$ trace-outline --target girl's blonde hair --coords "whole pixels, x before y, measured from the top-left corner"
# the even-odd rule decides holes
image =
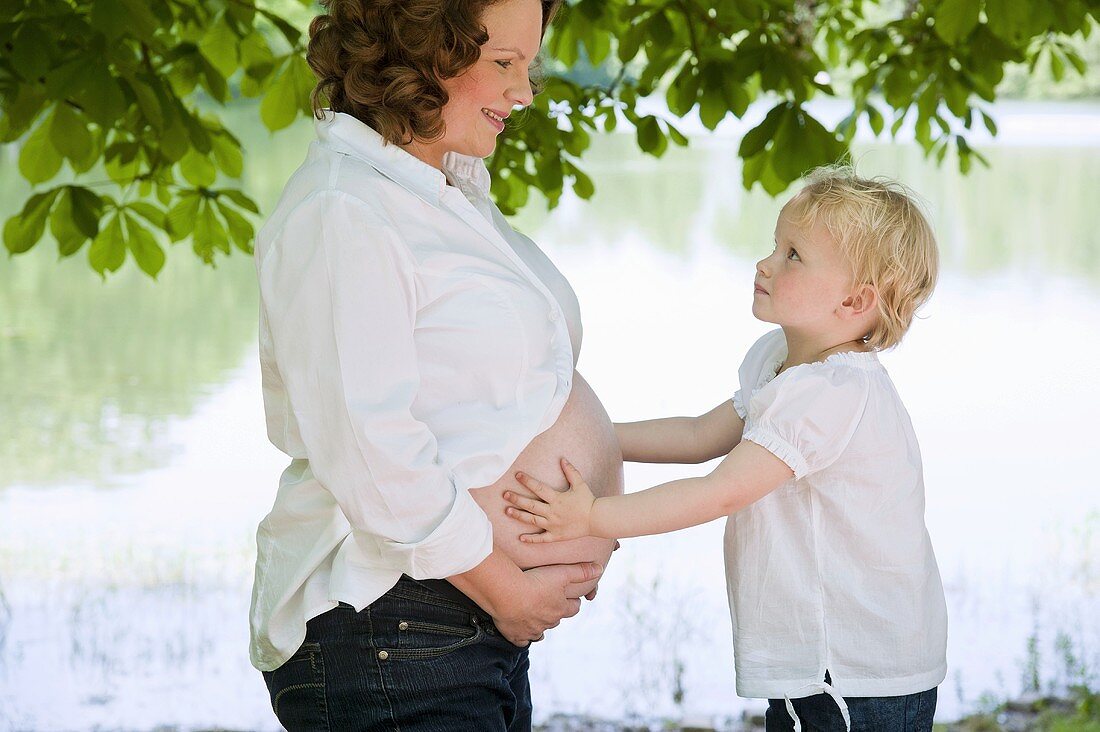
[[[806,176],[806,186],[787,204],[793,220],[800,225],[812,226],[819,221],[824,225],[850,264],[855,282],[872,286],[877,292],[878,317],[873,328],[862,340],[874,350],[884,350],[896,346],[909,328],[915,313],[931,297],[938,275],[938,254],[934,233],[918,204],[916,195],[900,183],[884,178],[865,179],[856,175],[852,167],[844,165],[818,167]]]

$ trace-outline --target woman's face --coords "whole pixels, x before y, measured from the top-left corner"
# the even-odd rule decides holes
[[[482,46],[479,60],[457,77],[442,82],[450,98],[441,111],[446,133],[441,139],[430,143],[414,143],[406,148],[413,154],[434,167],[441,168],[443,155],[451,151],[481,158],[489,157],[494,151],[497,137],[508,123],[507,118],[513,108],[530,105],[533,95],[528,73],[540,48],[542,32],[542,4],[540,0],[502,0],[485,9],[480,20],[488,33],[488,41]]]

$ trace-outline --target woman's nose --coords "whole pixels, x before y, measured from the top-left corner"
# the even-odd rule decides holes
[[[508,98],[513,106],[527,107],[533,102],[533,90],[528,73],[523,73],[509,89]]]

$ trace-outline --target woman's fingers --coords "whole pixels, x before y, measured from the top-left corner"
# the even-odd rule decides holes
[[[520,535],[519,538],[523,543],[547,543],[555,540],[550,532],[544,530],[544,531],[538,533],[524,534]]]

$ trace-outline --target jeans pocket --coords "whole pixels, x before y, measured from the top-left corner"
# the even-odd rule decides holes
[[[274,713],[284,727],[290,732],[323,732],[329,729],[325,690],[325,672],[320,643],[306,641],[294,655],[274,671],[263,673],[269,692]]]
[[[397,646],[391,649],[385,649],[392,660],[423,660],[437,658],[481,641],[485,634],[481,621],[475,615],[467,615],[468,621],[466,625],[460,625],[453,620],[435,622],[425,619],[400,620],[397,625]]]

